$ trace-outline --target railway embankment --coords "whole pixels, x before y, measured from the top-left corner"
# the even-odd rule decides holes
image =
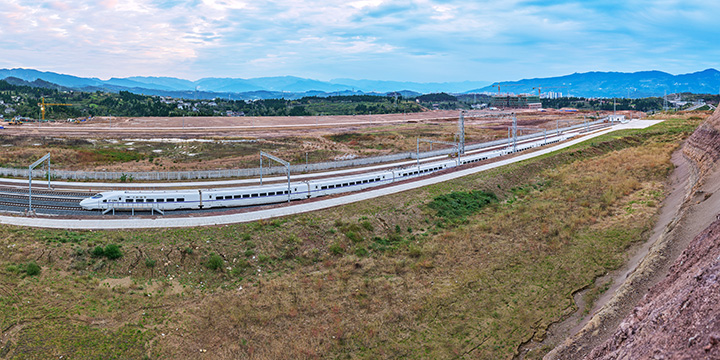
[[[715,111],[687,140],[674,156],[675,170],[673,187],[661,214],[645,256],[636,264],[630,263],[622,283],[614,294],[575,335],[545,357],[550,359],[565,358],[615,359],[620,358],[720,358],[720,324],[717,320],[720,310],[717,305],[720,301],[720,221],[717,216],[720,208],[720,113]]]

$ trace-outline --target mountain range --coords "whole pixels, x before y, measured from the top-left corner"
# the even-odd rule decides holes
[[[170,77],[142,77],[112,78],[105,80],[27,69],[0,69],[0,79],[10,78],[14,83],[71,90],[94,91],[128,91],[140,94],[202,99],[223,98],[238,99],[299,98],[305,96],[353,95],[367,94],[384,95],[391,92],[399,92],[404,96],[416,96],[421,94],[442,92],[453,93],[495,93],[499,92],[524,93],[537,93],[539,87],[542,92],[555,91],[568,95],[590,97],[645,97],[682,92],[715,94],[720,88],[720,72],[713,69],[688,74],[674,75],[659,71],[648,71],[631,73],[611,72],[588,72],[555,77],[526,79],[493,83],[485,81],[476,81],[429,83],[346,79],[322,81],[291,76],[253,78],[249,79],[233,78],[205,78],[194,81]]]
[[[498,92],[497,86],[500,85],[500,92],[523,93],[537,93],[539,87],[541,92],[553,91],[573,96],[609,98],[614,97],[626,97],[630,98],[655,97],[676,93],[717,94],[720,89],[720,71],[713,69],[709,69],[702,71],[688,74],[674,75],[659,71],[646,71],[630,73],[612,72],[599,72],[577,73],[564,76],[545,78],[537,78],[495,83],[490,86],[470,90],[469,93]]]

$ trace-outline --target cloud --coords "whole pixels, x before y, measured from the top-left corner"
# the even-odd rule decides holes
[[[572,0],[550,1],[528,0],[487,0],[482,2],[461,0],[328,0],[321,2],[305,0],[188,0],[106,0],[102,1],[78,0],[40,2],[29,0],[0,0],[0,46],[4,53],[0,67],[20,66],[98,77],[145,75],[177,76],[192,79],[204,76],[249,77],[272,75],[311,76],[322,79],[345,77],[424,81],[469,80],[499,80],[597,70],[633,71],[654,68],[672,72],[693,71],[712,63],[720,54],[713,41],[720,33],[715,19],[720,3],[696,0],[677,1],[671,0]]]

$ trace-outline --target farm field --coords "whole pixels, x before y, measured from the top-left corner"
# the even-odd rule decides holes
[[[205,228],[134,231],[52,231],[0,226],[0,326],[2,330],[0,357],[29,358],[47,355],[70,357],[192,358],[313,357],[375,358],[509,358],[529,339],[542,339],[548,326],[578,310],[572,296],[580,290],[589,290],[587,308],[602,288],[593,288],[595,278],[624,264],[627,250],[648,237],[658,206],[666,194],[665,181],[672,167],[670,156],[703,119],[695,115],[672,119],[648,129],[615,132],[562,151],[506,167],[433,186],[314,213],[261,222]],[[363,128],[363,135],[322,134],[326,140],[365,149],[392,130],[398,138],[386,143],[413,142],[418,129],[388,128]],[[429,136],[452,133],[456,124],[424,125]],[[529,352],[528,358],[540,358],[549,347]],[[503,137],[506,129],[490,130]]]

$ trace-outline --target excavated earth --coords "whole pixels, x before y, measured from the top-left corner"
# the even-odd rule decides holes
[[[716,110],[714,114],[703,123],[683,145],[682,154],[689,171],[687,182],[683,188],[684,198],[673,220],[657,234],[657,238],[645,257],[617,290],[613,299],[607,302],[580,331],[547,355],[547,359],[720,359],[720,213],[720,112]]]

